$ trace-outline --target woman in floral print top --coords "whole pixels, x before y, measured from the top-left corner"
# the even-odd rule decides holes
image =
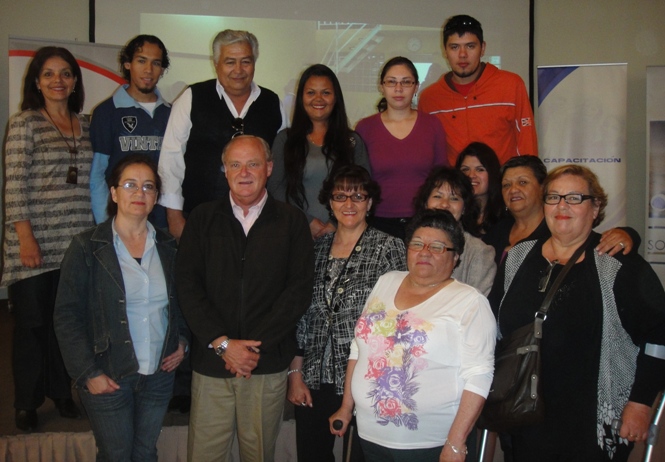
[[[366,460],[386,460],[407,450],[409,460],[464,461],[466,451],[465,441],[482,407],[492,381],[496,325],[487,300],[476,289],[454,280],[451,276],[464,246],[463,230],[449,211],[424,211],[416,217],[407,230],[407,258],[408,272],[391,272],[381,277],[369,297],[355,330],[355,338],[352,344],[342,406],[330,419],[332,433],[344,435],[355,405],[359,433]],[[344,423],[340,430],[333,429],[331,423],[338,419]]]

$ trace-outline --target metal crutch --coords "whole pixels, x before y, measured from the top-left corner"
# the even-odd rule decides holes
[[[644,462],[650,462],[652,455],[654,447],[657,443],[659,430],[659,422],[663,413],[665,405],[665,392],[661,393],[661,398],[650,426],[646,443],[646,450],[644,460]]]
[[[351,454],[353,439],[353,433],[354,429],[353,425],[349,424],[347,428],[348,436],[347,450],[347,454],[345,462],[351,462]],[[332,425],[335,430],[340,430],[343,426],[343,422],[338,419],[334,421]]]
[[[489,434],[489,430],[483,428],[480,444],[478,456],[478,462],[482,462],[484,460],[487,443],[488,438]]]

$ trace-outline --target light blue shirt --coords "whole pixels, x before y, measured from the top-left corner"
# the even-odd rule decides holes
[[[148,230],[144,252],[140,264],[130,254],[116,230],[114,217],[113,226],[113,243],[120,265],[125,288],[127,314],[130,333],[139,366],[139,373],[145,375],[153,374],[160,368],[159,364],[168,326],[168,299],[167,286],[160,258],[155,245],[155,230],[151,223],[147,222]]]

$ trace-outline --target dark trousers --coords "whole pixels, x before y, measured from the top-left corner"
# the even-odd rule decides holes
[[[438,462],[443,446],[423,449],[394,449],[386,447],[361,439],[361,444],[368,462]]]
[[[333,451],[336,436],[330,433],[328,418],[338,410],[342,402],[342,396],[336,394],[335,386],[331,384],[322,384],[320,390],[310,390],[314,407],[307,407],[295,406],[296,434],[298,462],[335,462]],[[364,462],[363,454],[354,419],[351,423],[354,427],[350,460],[356,462]],[[343,460],[346,460],[348,447],[349,431],[344,435],[344,453]]]
[[[60,272],[56,270],[48,272],[13,283],[7,289],[14,310],[15,322],[13,342],[12,362],[15,390],[14,408],[33,410],[41,406],[47,396],[52,399],[71,399],[71,380],[66,371],[53,327],[53,314]]]

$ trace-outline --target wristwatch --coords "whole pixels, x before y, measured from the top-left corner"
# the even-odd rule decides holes
[[[221,357],[224,355],[229,344],[229,339],[227,338],[214,348],[215,353],[219,356]]]

